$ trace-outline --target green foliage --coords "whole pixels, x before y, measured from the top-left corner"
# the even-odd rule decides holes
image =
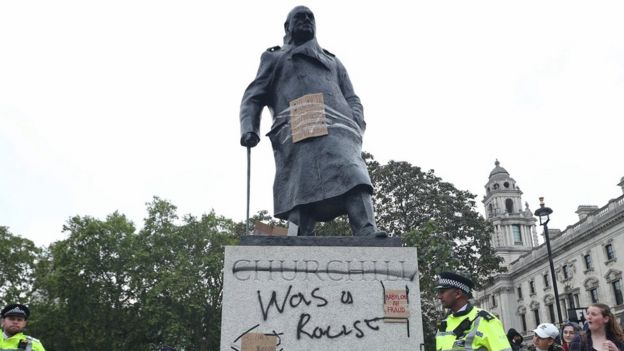
[[[470,277],[479,285],[485,283],[492,275],[503,271],[500,258],[495,255],[491,242],[492,226],[476,210],[475,196],[469,192],[460,190],[435,175],[433,170],[426,172],[406,162],[391,161],[384,165],[379,164],[370,154],[364,154],[375,189],[374,200],[378,225],[383,230],[401,237],[405,245],[417,247],[426,350],[434,350],[435,321],[443,317],[435,310],[437,298],[435,292],[436,276],[439,272],[450,270],[462,272]]]
[[[118,335],[119,325],[130,325],[138,320],[132,309],[135,296],[130,286],[136,268],[133,261],[134,235],[134,226],[122,215],[115,213],[103,221],[86,216],[70,218],[63,230],[69,234],[69,238],[52,244],[37,267],[37,282],[36,286],[39,298],[32,303],[32,309],[38,311],[33,316],[32,328],[40,338],[46,339],[46,349],[103,349],[107,346],[117,349],[125,338]]]
[[[237,226],[233,221],[217,216],[212,212],[199,218],[187,216],[179,222],[175,205],[157,198],[147,205],[148,215],[143,229],[137,233],[135,227],[122,215],[114,213],[104,221],[88,217],[77,216],[70,219],[65,227],[69,237],[53,244],[43,256],[38,266],[36,287],[39,298],[33,304],[32,333],[45,341],[46,350],[80,349],[99,350],[154,350],[159,345],[165,344],[188,350],[216,350],[219,345],[222,286],[223,246],[237,243],[234,231]]]
[[[407,245],[418,247],[424,253],[432,249],[431,256],[437,260],[435,267],[420,267],[423,272],[431,271],[432,275],[449,269],[467,272],[478,284],[482,284],[493,274],[500,270],[500,258],[496,257],[491,242],[492,226],[476,210],[475,196],[467,191],[460,190],[435,175],[433,170],[426,172],[406,162],[389,161],[385,166],[380,164],[369,154],[364,154],[376,192],[374,198],[378,224],[381,229],[402,237]],[[415,231],[419,234],[408,234]]]
[[[316,225],[315,229],[317,236],[348,236],[352,235],[352,231],[349,224],[348,219],[346,215],[342,215],[329,222],[321,222]]]
[[[218,350],[220,335],[221,304],[223,280],[223,246],[237,244],[237,238],[232,234],[237,226],[233,221],[216,215],[212,212],[198,219],[192,216],[185,216],[182,224],[177,226],[172,223],[176,220],[175,207],[156,198],[152,206],[148,206],[150,215],[145,222],[159,224],[147,226],[139,233],[139,239],[147,250],[143,252],[142,261],[146,268],[137,289],[142,313],[149,317],[144,324],[145,333],[153,335],[151,342],[154,346],[161,343],[189,350]],[[150,219],[160,219],[155,222]]]
[[[418,256],[419,278],[421,297],[421,306],[423,313],[422,317],[425,342],[425,349],[429,351],[434,349],[435,342],[436,324],[441,317],[436,310],[436,305],[437,297],[435,291],[436,282],[435,275],[442,271],[452,269],[451,267],[456,259],[453,254],[452,243],[447,240],[442,236],[438,235],[439,229],[433,221],[429,221],[423,225],[421,229],[413,230],[405,234],[402,238],[405,245],[410,246],[417,247]]]
[[[153,350],[164,344],[187,350],[219,350],[223,273],[223,246],[237,244],[240,237],[245,234],[245,224],[210,213],[197,218],[189,215],[179,218],[176,207],[169,202],[156,197],[147,206],[147,215],[140,231],[123,215],[116,212],[102,220],[86,216],[76,216],[69,219],[64,227],[68,239],[57,241],[44,250],[38,249],[31,241],[13,235],[4,227],[0,227],[0,298],[4,303],[18,301],[30,304],[33,314],[29,323],[30,333],[43,340],[47,350]],[[475,195],[458,189],[435,175],[433,170],[425,172],[410,163],[391,161],[382,166],[369,154],[364,154],[375,190],[374,201],[379,229],[401,237],[405,245],[417,247],[426,350],[433,350],[435,323],[441,316],[436,310],[435,277],[440,271],[453,270],[468,273],[479,285],[502,269],[490,243],[491,226],[476,210]],[[345,215],[333,221],[316,225],[318,235],[350,235],[351,231]],[[267,211],[261,211],[250,219],[252,227],[258,220],[270,225],[288,226],[286,222],[272,218]]]
[[[41,250],[35,246],[33,242],[10,233],[7,227],[0,226],[0,302],[3,304],[19,302],[26,303],[30,300],[32,291],[31,288],[34,281],[34,268],[38,254]]]

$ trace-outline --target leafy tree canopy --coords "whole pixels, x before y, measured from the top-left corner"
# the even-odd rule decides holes
[[[32,290],[32,285],[34,281],[34,268],[37,257],[41,250],[35,246],[32,241],[10,233],[8,227],[0,226],[0,301],[3,305],[8,303],[23,302],[27,302],[31,298]]]
[[[500,258],[496,256],[491,243],[492,226],[476,210],[475,194],[455,188],[451,183],[445,182],[431,170],[424,172],[418,167],[407,162],[391,161],[384,165],[380,164],[369,154],[364,154],[375,189],[374,200],[378,226],[383,230],[401,237],[405,245],[417,247],[424,329],[427,350],[433,350],[436,320],[442,317],[436,310],[437,297],[435,290],[437,274],[447,270],[457,271],[469,276],[479,285],[485,283],[493,274],[503,271]]]
[[[220,320],[222,289],[223,247],[238,242],[234,232],[241,225],[211,212],[199,218],[188,215],[179,221],[174,204],[156,197],[149,203],[143,229],[137,232],[135,227],[125,216],[115,212],[104,220],[78,216],[69,219],[64,228],[69,238],[52,244],[38,266],[36,287],[39,297],[32,306],[38,313],[33,314],[32,333],[44,341],[47,350],[81,349],[98,350],[153,350],[160,345],[170,345],[187,350],[217,350],[220,339]]]
[[[11,234],[6,227],[0,227],[0,298],[5,302],[21,301],[30,304],[34,312],[29,324],[32,334],[44,340],[48,351],[69,349],[110,350],[124,349],[151,350],[164,344],[187,350],[215,350],[219,348],[222,291],[223,285],[223,246],[236,244],[240,236],[245,234],[245,223],[233,221],[210,212],[198,218],[190,215],[179,217],[175,205],[156,196],[147,206],[147,215],[140,230],[122,214],[115,212],[102,220],[87,216],[74,216],[63,226],[68,239],[55,242],[44,250],[38,248],[30,241]],[[406,162],[392,161],[382,165],[369,154],[364,154],[375,190],[373,197],[379,229],[402,238],[404,245],[417,247],[426,349],[432,349],[436,320],[442,316],[436,309],[435,287],[437,274],[445,270],[460,271],[472,277],[478,284],[482,284],[492,275],[501,271],[500,262],[491,245],[491,226],[476,210],[475,195],[457,188],[435,175],[434,170],[424,171]],[[352,235],[345,215],[331,222],[317,225],[318,235]],[[284,221],[274,219],[264,210],[251,217],[252,224],[259,221],[272,225],[287,225]]]

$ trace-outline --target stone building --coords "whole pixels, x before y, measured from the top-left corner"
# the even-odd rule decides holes
[[[516,182],[497,160],[485,188],[486,194],[483,200],[487,218],[494,226],[492,242],[497,252],[504,260],[503,265],[507,268],[507,272],[494,277],[493,283],[475,293],[474,303],[498,315],[507,329],[513,328],[525,334],[543,322],[557,322],[557,310],[546,245],[538,243],[536,227],[537,221],[527,204],[522,210],[521,191]],[[601,207],[583,205],[578,207],[579,220],[562,231],[548,228],[563,320],[568,320],[592,302],[600,302],[609,305],[620,321],[624,321],[624,309],[622,273],[624,269],[624,195],[619,195]],[[618,185],[624,190],[624,176]]]

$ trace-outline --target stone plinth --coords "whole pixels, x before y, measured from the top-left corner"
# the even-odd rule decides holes
[[[271,350],[281,351],[406,350],[418,350],[423,342],[416,248],[398,247],[269,246],[228,246],[225,250],[223,311],[220,349],[224,351],[241,350],[241,345],[244,337],[246,346],[254,350],[270,351],[266,347],[267,340],[275,340],[277,346]],[[275,339],[268,339],[253,333],[272,335]],[[256,349],[253,342],[259,343]]]
[[[307,236],[278,236],[256,235],[250,235],[241,237],[240,245],[245,246],[345,246],[368,247],[402,247],[400,238],[396,237],[390,237],[384,238],[363,236],[365,237],[341,236],[319,237]]]

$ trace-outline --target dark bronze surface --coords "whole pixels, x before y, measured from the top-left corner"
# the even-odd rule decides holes
[[[400,238],[396,237],[381,238],[372,236],[359,237],[333,236],[316,237],[294,236],[273,236],[250,235],[241,237],[240,245],[245,246],[340,246],[363,247],[401,247],[402,245]]]

